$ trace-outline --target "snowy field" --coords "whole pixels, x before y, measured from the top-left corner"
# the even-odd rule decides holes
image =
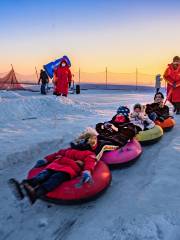
[[[42,96],[37,92],[30,92],[26,91],[12,92],[0,91],[0,185],[1,191],[0,198],[1,202],[0,209],[0,240],[76,240],[80,239],[93,240],[180,240],[180,116],[175,117],[177,124],[173,130],[165,134],[163,138],[156,144],[144,147],[143,154],[135,164],[128,168],[113,171],[113,177],[111,186],[105,194],[96,200],[85,204],[67,206],[50,204],[39,200],[31,207],[27,200],[18,202],[11,193],[7,185],[7,180],[11,177],[15,177],[20,180],[25,177],[27,172],[37,160],[47,154],[68,146],[70,141],[88,126],[94,126],[97,122],[111,119],[119,105],[127,105],[132,108],[133,103],[141,102],[143,103],[152,102],[153,92],[149,91],[119,91],[87,90],[78,95],[71,95],[67,98],[51,96]]]

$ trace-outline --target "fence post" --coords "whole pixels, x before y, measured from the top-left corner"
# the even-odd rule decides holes
[[[136,67],[136,89],[137,91],[138,78],[138,69]]]
[[[106,90],[107,88],[107,66],[105,71],[106,75]]]

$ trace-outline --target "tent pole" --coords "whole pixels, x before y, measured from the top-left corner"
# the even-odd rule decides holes
[[[12,70],[14,71],[13,65],[11,63]]]
[[[12,70],[14,74],[15,78],[16,82],[17,80],[16,75],[12,64],[11,63]]]

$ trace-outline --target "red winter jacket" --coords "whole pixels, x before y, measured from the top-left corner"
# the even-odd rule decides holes
[[[68,83],[71,82],[72,77],[71,72],[68,66],[63,67],[59,66],[54,70],[55,89],[54,90],[56,94],[63,94],[67,95],[68,93]]]
[[[88,150],[82,151],[74,149],[68,148],[69,149],[64,149],[60,150],[57,152],[49,155],[45,157],[46,161],[47,159],[49,163],[46,168],[47,169],[52,169],[52,170],[65,172],[69,174],[70,174],[71,178],[73,178],[79,175],[84,170],[88,170],[92,172],[95,166],[96,162],[96,158],[95,154],[91,151]]]
[[[169,92],[172,91],[172,93],[168,100],[174,103],[175,102],[180,102],[180,64],[176,70],[174,70],[172,64],[169,64],[167,69],[166,70],[164,74],[164,78],[167,82],[168,83],[167,86],[167,96]],[[176,83],[176,88],[173,88],[173,83]]]

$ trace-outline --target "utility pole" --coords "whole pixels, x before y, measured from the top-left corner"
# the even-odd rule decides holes
[[[105,78],[106,81],[106,90],[107,88],[107,66],[105,71],[106,75],[106,78],[105,76],[106,79]]]
[[[136,67],[136,89],[137,91],[138,79],[138,69]]]

